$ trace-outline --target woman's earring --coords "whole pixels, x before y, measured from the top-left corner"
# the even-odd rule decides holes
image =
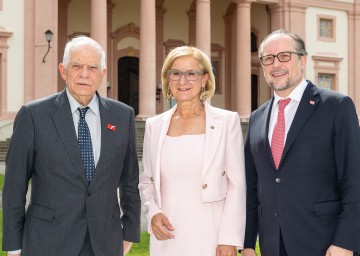
[[[168,86],[167,88],[166,95],[166,99],[168,100],[172,100],[170,99],[174,96],[173,95],[171,91],[170,86]]]
[[[204,85],[202,88],[201,86],[200,101],[203,102],[205,101],[207,96],[206,88]]]

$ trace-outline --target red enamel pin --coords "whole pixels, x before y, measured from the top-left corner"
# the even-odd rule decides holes
[[[107,129],[109,129],[113,131],[117,130],[116,129],[116,126],[115,126],[111,124],[107,124]]]

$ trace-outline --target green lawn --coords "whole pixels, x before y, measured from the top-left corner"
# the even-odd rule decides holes
[[[146,232],[142,232],[141,234],[140,243],[134,243],[130,251],[127,255],[128,256],[149,256],[149,249],[148,251],[149,245],[149,234]],[[261,256],[258,244],[257,245],[256,251],[258,255],[259,256]],[[237,254],[240,255],[242,254]]]
[[[141,234],[140,243],[134,243],[130,251],[127,255],[128,256],[149,256],[149,234],[146,232],[141,232]],[[2,246],[2,211],[0,208],[0,249]],[[0,174],[0,190],[2,190],[3,186],[4,179],[4,175]],[[0,256],[4,256],[7,254],[4,252],[0,251]],[[259,256],[260,256],[258,247],[257,250]]]
[[[141,232],[140,243],[134,243],[130,251],[127,255],[128,256],[149,256],[149,234],[146,232]]]
[[[0,191],[2,191],[4,182],[4,175],[2,174],[0,174]]]

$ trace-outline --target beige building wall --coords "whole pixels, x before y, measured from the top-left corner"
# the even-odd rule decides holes
[[[266,5],[263,4],[253,3],[251,7],[251,23],[257,35],[258,41],[258,46],[269,32],[270,24],[270,19],[268,18],[268,14],[266,9]],[[259,80],[259,89],[258,100],[259,106],[266,102],[271,96],[271,90],[267,84],[265,80],[263,75],[263,71],[258,59],[258,54],[253,52],[252,57],[252,63],[259,63],[256,70]],[[255,71],[252,72],[255,73]]]
[[[222,51],[221,60],[219,90],[211,101],[214,106],[236,110],[238,105],[245,104],[243,116],[247,115],[250,95],[243,96],[242,92],[249,94],[247,75],[244,80],[238,78],[239,71],[247,69],[246,65],[239,69],[239,63],[244,58],[237,54],[239,47],[238,39],[242,45],[241,37],[247,36],[242,31],[248,31],[249,23],[252,31],[257,37],[258,45],[271,30],[283,27],[304,36],[309,54],[306,78],[317,84],[316,65],[319,57],[328,61],[321,64],[323,69],[327,65],[330,70],[337,70],[336,90],[354,97],[358,108],[360,102],[359,91],[356,82],[358,75],[350,75],[358,65],[359,51],[355,49],[359,36],[359,10],[360,0],[339,0],[335,1],[325,0],[304,1],[296,0],[252,0],[250,7],[250,20],[240,18],[248,15],[247,9],[237,5],[235,0],[211,0],[210,10],[212,58],[218,57],[215,49]],[[5,100],[1,97],[1,119],[12,119],[20,107],[27,102],[50,94],[60,90],[56,80],[58,76],[57,66],[63,56],[57,56],[59,46],[63,48],[66,37],[80,33],[90,34],[92,20],[104,24],[98,15],[91,14],[91,0],[3,0],[0,9],[0,33],[5,34],[7,48],[6,65],[6,72],[1,74],[2,79],[6,78],[5,89],[1,88],[0,93],[5,92]],[[126,56],[140,57],[140,12],[142,0],[98,0],[102,3],[107,2],[107,13],[100,16],[109,17],[107,50],[110,54],[108,84],[111,97],[117,98],[117,59]],[[195,14],[196,0],[156,0],[157,7],[164,3],[157,11],[157,25],[156,36],[161,40],[156,42],[157,65],[156,70],[156,84],[159,80],[161,61],[171,46],[182,44],[195,44],[196,33]],[[251,55],[251,75],[258,75],[258,91],[257,100],[259,106],[269,99],[272,94],[263,77],[263,72],[256,53],[254,51]],[[336,28],[336,39],[332,42],[323,42],[318,39],[317,22],[319,15],[334,17]],[[42,59],[47,49],[44,33],[47,29],[53,30],[54,36],[46,63],[42,63]],[[165,100],[156,103],[157,113],[168,109],[171,105]],[[60,18],[67,17],[58,23],[58,6],[60,11]],[[236,15],[237,9],[246,15],[240,17]],[[231,27],[226,27],[226,22],[231,22]],[[152,81],[148,86],[157,87]],[[146,101],[153,100],[153,97],[147,97]],[[333,65],[334,61],[339,63],[335,68]],[[153,72],[153,66],[146,72]],[[247,51],[242,55],[248,58]],[[237,28],[238,23],[241,28]]]
[[[7,66],[7,74],[1,74],[1,76],[7,76],[7,93],[6,97],[7,103],[7,112],[17,112],[24,102],[24,60],[25,56],[24,47],[24,0],[3,0],[2,12],[0,10],[0,25],[3,30],[13,33],[7,40],[8,48],[6,64]],[[44,44],[47,43],[44,36]]]
[[[191,0],[184,0],[180,1],[176,1],[176,3],[168,1],[165,1],[163,8],[166,10],[164,17],[164,42],[170,39],[176,39],[181,40],[188,44],[189,40],[189,33],[188,31],[189,27],[187,11],[191,3]]]
[[[311,7],[307,9],[306,16],[306,45],[308,53],[308,60],[306,72],[306,78],[317,84],[317,78],[315,72],[315,64],[312,57],[317,56],[339,58],[341,59],[339,66],[337,86],[336,90],[348,96],[348,30],[346,29],[348,26],[348,19],[346,11],[340,11],[327,9],[315,8]],[[335,40],[332,42],[328,42],[320,41],[317,36],[318,34],[318,17],[319,15],[323,17],[330,17],[334,18],[336,26],[335,31]],[[333,65],[327,64],[329,68],[333,68]]]
[[[89,5],[90,0],[72,0],[69,5],[68,8],[68,34],[70,35],[74,33],[81,32],[85,32],[89,33],[90,31],[90,3]],[[79,19],[79,16],[81,16],[81,19]]]
[[[115,4],[115,6],[112,12],[113,12],[112,21],[112,31],[116,31],[119,27],[122,27],[129,24],[130,22],[135,24],[136,28],[140,26],[140,0],[115,0],[111,1]]]
[[[215,44],[224,48],[225,42],[225,27],[224,20],[223,16],[226,11],[227,4],[224,3],[228,2],[229,5],[229,1],[211,1],[211,40],[212,44]],[[212,104],[221,108],[225,108],[225,77],[226,76],[222,75],[220,80],[216,86],[218,87],[219,93],[215,93],[215,94],[211,100],[211,104]],[[223,50],[222,55],[222,63],[221,70],[225,70],[225,55]],[[214,52],[212,55],[217,56]]]

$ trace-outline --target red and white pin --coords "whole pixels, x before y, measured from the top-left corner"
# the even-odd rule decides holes
[[[109,129],[113,131],[117,130],[116,129],[116,126],[111,124],[107,124],[107,129]]]

